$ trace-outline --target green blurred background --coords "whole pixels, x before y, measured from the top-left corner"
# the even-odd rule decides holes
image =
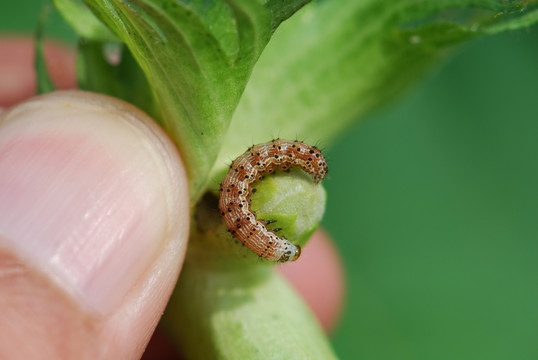
[[[328,182],[328,208],[324,223],[342,250],[348,274],[349,290],[348,302],[341,325],[334,339],[336,350],[343,358],[372,359],[519,359],[538,359],[538,81],[538,26],[527,31],[480,39],[466,45],[416,89],[396,104],[361,123],[329,150],[330,178]]]
[[[332,340],[337,352],[344,359],[394,360],[449,359],[538,359],[538,160],[538,27],[476,40],[461,47],[446,63],[439,66],[402,99],[364,120],[329,148],[330,179],[326,182],[329,199],[324,225],[334,237],[342,253],[347,272],[348,296],[341,323]],[[44,0],[27,0],[0,5],[0,30],[31,33]],[[47,33],[69,42],[74,40],[69,28],[54,13],[48,22]]]

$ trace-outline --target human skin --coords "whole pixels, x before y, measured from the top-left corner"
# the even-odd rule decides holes
[[[179,275],[188,237],[189,202],[186,173],[182,161],[173,144],[151,119],[131,105],[100,95],[75,91],[55,94],[31,100],[23,105],[14,105],[34,95],[32,40],[19,37],[0,37],[0,106],[5,110],[0,116],[0,307],[4,316],[0,326],[0,358],[109,359],[135,359],[141,357],[153,333]],[[327,234],[318,230],[298,261],[278,268],[299,291],[327,331],[333,328],[342,304],[344,284],[339,257]],[[58,65],[51,68],[52,76],[59,88],[74,88],[74,57],[70,49],[57,44],[48,44],[47,49],[48,62]],[[143,358],[148,359],[172,359],[177,355],[158,331]]]

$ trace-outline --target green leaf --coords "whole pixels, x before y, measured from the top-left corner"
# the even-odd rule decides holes
[[[309,239],[323,217],[326,201],[326,195],[322,186],[313,184],[311,177],[301,169],[295,168],[288,172],[279,172],[264,179],[256,184],[257,191],[251,196],[252,202],[252,207],[258,218],[276,220],[278,221],[270,225],[269,228],[282,228],[279,236],[284,236],[294,244],[303,247]]]
[[[79,42],[77,56],[77,74],[79,87],[84,90],[96,92],[116,97],[137,105],[141,109],[154,118],[158,118],[160,114],[154,95],[144,74],[132,56],[129,50],[121,43],[106,43],[82,39]]]
[[[534,24],[538,23],[538,9],[531,11],[527,12],[518,17],[514,18],[509,18],[486,27],[481,30],[485,33],[490,34],[500,33],[501,32],[515,30],[522,28],[528,27]]]
[[[272,17],[272,27],[273,31],[277,28],[280,23],[292,16],[297,10],[312,0],[296,0],[292,1],[272,0],[268,0],[266,6],[271,11]]]
[[[254,65],[278,23],[291,14],[297,8],[303,5],[305,1],[293,1],[294,8],[281,8],[270,2],[265,4],[261,0],[193,1],[159,0],[85,0],[95,15],[104,22],[129,49],[145,74],[159,105],[161,117],[157,119],[177,144],[188,169],[192,200],[197,199],[205,188],[210,170],[214,163],[230,121]]]
[[[118,41],[115,36],[102,22],[98,20],[88,7],[78,0],[52,0],[53,4],[70,26],[74,29],[77,34],[83,38],[94,41]]]
[[[218,177],[230,159],[234,159],[250,144],[266,142],[273,137],[296,139],[327,146],[352,124],[368,113],[386,104],[423,78],[426,72],[457,44],[476,36],[525,27],[538,22],[536,1],[470,0],[445,0],[429,1],[405,0],[386,2],[373,0],[359,1],[342,1],[327,0],[314,2],[298,13],[278,29],[258,62],[236,111],[221,152],[212,172],[212,177]]]
[[[36,71],[37,83],[37,93],[41,94],[54,91],[55,87],[50,76],[46,65],[46,61],[44,53],[44,31],[47,17],[50,11],[50,6],[44,6],[41,11],[38,21],[35,33],[35,58],[34,63]]]

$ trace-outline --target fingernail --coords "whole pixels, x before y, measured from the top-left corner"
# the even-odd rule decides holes
[[[116,307],[158,255],[171,234],[170,218],[175,211],[173,201],[178,201],[171,172],[183,171],[181,167],[162,154],[164,146],[135,119],[146,115],[136,112],[125,115],[122,103],[109,102],[108,98],[98,96],[97,100],[82,92],[67,92],[62,95],[45,96],[24,104],[4,114],[0,122],[0,244],[47,275],[81,304],[96,313],[107,314]]]

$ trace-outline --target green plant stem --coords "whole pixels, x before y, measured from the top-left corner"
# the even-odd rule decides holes
[[[239,269],[222,271],[203,267],[187,262],[183,268],[180,284],[176,289],[167,309],[164,325],[187,359],[320,359],[327,360],[336,358],[321,328],[305,305],[287,283],[271,268],[253,265]]]
[[[272,268],[273,263],[260,258],[252,251],[231,236],[216,209],[218,200],[211,192],[202,198],[194,210],[189,248],[180,279],[163,320],[171,336],[189,359],[333,359],[334,355],[322,330],[305,305],[283,279]],[[325,192],[322,186],[314,184],[310,176],[299,169],[286,173],[276,173],[255,184],[257,191],[251,205],[260,219],[276,219],[282,233],[294,244],[303,246],[320,222],[325,206]]]

